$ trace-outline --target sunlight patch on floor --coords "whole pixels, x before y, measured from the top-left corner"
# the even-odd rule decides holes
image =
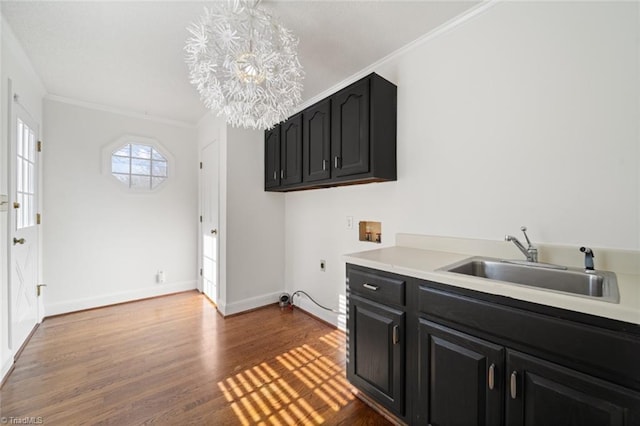
[[[219,382],[218,386],[241,425],[273,425],[280,426],[297,424],[310,425],[319,425],[326,422],[320,413],[329,409],[337,412],[355,398],[350,390],[351,386],[344,376],[344,369],[323,355],[307,343],[276,356],[270,363],[264,362],[229,377]],[[344,348],[344,334],[336,330],[323,336],[319,340],[323,343],[335,348]]]

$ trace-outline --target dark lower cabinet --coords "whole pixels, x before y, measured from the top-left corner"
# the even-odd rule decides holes
[[[501,425],[503,401],[504,348],[423,319],[419,319],[419,395],[420,423],[435,425]]]
[[[377,303],[356,295],[351,295],[349,299],[349,357],[347,371],[348,378],[352,383],[389,409],[400,416],[404,415],[405,357],[405,313],[397,309]]]
[[[507,425],[545,426],[550,425],[577,426],[617,426],[640,425],[640,393],[616,385],[576,371],[515,351],[507,351],[507,380],[509,389],[506,406]]]
[[[348,303],[347,378],[355,387],[397,416],[400,422],[414,425],[453,426],[498,425],[517,426],[640,426],[640,326],[525,302],[354,265],[347,265]]]
[[[419,424],[444,426],[471,425],[546,426],[552,425],[573,426],[617,426],[640,425],[640,393],[579,372],[492,343],[421,318],[419,322],[419,355],[418,359],[419,383]]]

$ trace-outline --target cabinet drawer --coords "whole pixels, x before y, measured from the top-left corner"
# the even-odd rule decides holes
[[[398,277],[394,278],[386,276],[381,273],[367,272],[361,270],[350,268],[348,272],[350,292],[363,296],[369,299],[383,303],[390,303],[398,305],[405,305],[405,281]]]

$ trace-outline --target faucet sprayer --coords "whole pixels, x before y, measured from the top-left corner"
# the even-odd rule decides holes
[[[594,272],[595,268],[594,267],[594,263],[593,259],[595,255],[592,249],[584,246],[579,248],[580,251],[585,254],[585,272],[590,273]]]

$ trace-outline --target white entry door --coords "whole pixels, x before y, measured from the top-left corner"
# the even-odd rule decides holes
[[[203,149],[201,153],[201,166],[200,183],[201,193],[200,197],[201,213],[201,249],[202,285],[203,293],[216,304],[218,297],[218,196],[219,192],[218,185],[219,157],[218,142],[215,141]]]
[[[37,144],[38,134],[38,126],[16,101],[13,105],[10,157],[10,242],[10,287],[11,348],[16,351],[21,347],[38,322],[38,309],[37,288],[39,257],[39,238],[37,218],[39,194],[39,164]]]

